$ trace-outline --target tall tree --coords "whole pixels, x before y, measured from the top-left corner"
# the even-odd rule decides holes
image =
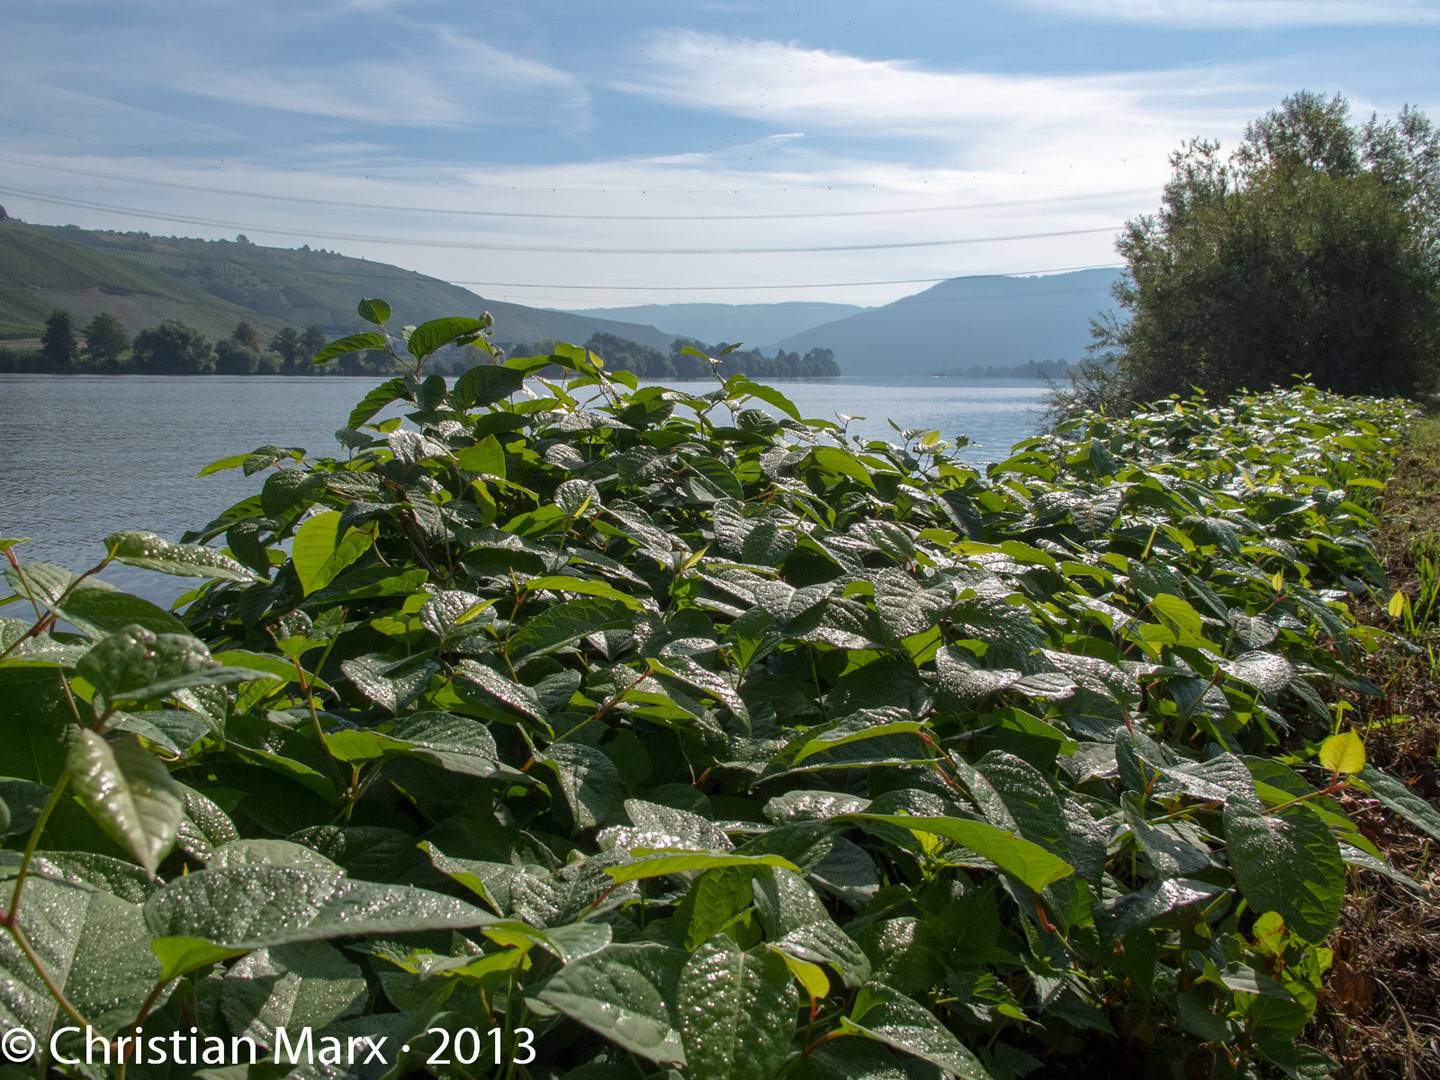
[[[213,374],[215,370],[214,348],[211,342],[199,331],[178,320],[165,320],[158,327],[142,331],[134,338],[132,359],[137,369],[143,373],[192,375]]]
[[[316,325],[311,325],[301,333],[299,341],[299,356],[298,363],[302,369],[309,367],[309,363],[313,356],[327,344],[327,338],[324,332]]]
[[[100,312],[88,323],[84,331],[87,353],[92,362],[105,369],[114,370],[119,367],[121,358],[130,345],[130,338],[124,327],[117,318],[107,312]]]
[[[70,371],[79,354],[73,317],[67,310],[55,309],[48,318],[41,339],[41,352],[48,364],[57,371]]]
[[[1118,364],[1124,386],[1137,400],[1190,391],[1192,385],[1217,393],[1287,382],[1297,373],[1344,393],[1417,393],[1433,388],[1440,359],[1440,266],[1436,245],[1440,187],[1440,138],[1423,115],[1407,108],[1399,121],[1353,126],[1345,99],[1300,92],[1248,127],[1243,144],[1225,160],[1216,142],[1193,141],[1171,157],[1172,175],[1159,213],[1130,222],[1116,246],[1129,265],[1114,294],[1131,318],[1097,325],[1097,336]]]
[[[284,374],[292,374],[299,367],[301,356],[301,338],[299,333],[294,327],[284,326],[272,337],[268,348],[282,358]]]
[[[259,336],[254,326],[246,321],[242,321],[233,328],[230,340],[243,348],[254,350],[259,350]]]

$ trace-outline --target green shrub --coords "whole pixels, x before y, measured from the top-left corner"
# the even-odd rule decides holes
[[[411,329],[402,352],[413,370],[373,390],[347,419],[338,459],[270,445],[211,465],[266,476],[263,488],[178,545],[136,532],[109,537],[106,560],[208,578],[179,617],[56,567],[12,561],[6,577],[36,617],[0,620],[0,734],[6,745],[5,935],[0,937],[0,1016],[36,1032],[85,1021],[114,1037],[139,1018],[147,1032],[256,1037],[382,1038],[385,1065],[331,1074],[746,1078],[1098,1075],[1124,1065],[1158,1076],[1320,1075],[1325,1056],[1292,1044],[1315,1005],[1349,865],[1393,874],[1331,796],[1348,782],[1427,822],[1402,786],[1369,768],[1326,704],[1336,689],[1374,691],[1350,663],[1380,635],[1349,618],[1348,599],[1382,583],[1362,496],[1381,483],[1408,406],[1299,390],[1076,421],[979,473],[927,430],[864,445],[740,374],[704,394],[644,386],[581,349],[472,367],[451,386],[422,369],[428,355],[457,342],[487,349],[488,319],[444,319]],[[317,363],[356,349],[392,349],[384,303],[361,303],[376,329],[321,350]],[[412,425],[375,416],[398,400]]]

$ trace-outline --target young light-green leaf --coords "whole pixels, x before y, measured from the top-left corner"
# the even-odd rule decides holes
[[[945,837],[977,853],[1036,892],[1074,872],[1072,865],[1038,845],[988,823],[957,818],[892,815],[858,814],[852,817],[861,822],[870,821]]]
[[[362,556],[371,546],[373,539],[372,534],[350,527],[340,536],[341,512],[330,511],[308,519],[296,532],[292,548],[292,561],[303,591],[307,596],[329,584],[342,571]]]
[[[1321,765],[1331,772],[1351,774],[1360,773],[1366,766],[1366,756],[1364,744],[1354,730],[1350,729],[1337,735],[1329,737],[1322,742],[1319,754]]]

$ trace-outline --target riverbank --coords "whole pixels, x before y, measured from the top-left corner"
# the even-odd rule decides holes
[[[1406,635],[1419,651],[1388,644],[1370,656],[1363,667],[1384,695],[1353,698],[1370,762],[1404,782],[1413,795],[1440,809],[1440,773],[1437,769],[1437,745],[1440,741],[1440,523],[1440,420],[1420,424],[1396,462],[1395,472],[1376,509],[1380,524],[1374,539],[1392,590],[1408,597],[1408,607],[1395,602],[1396,614],[1376,603],[1356,612],[1363,621]],[[1440,1076],[1440,912],[1431,900],[1389,880],[1352,872],[1334,944],[1335,961],[1308,1036],[1343,1064],[1338,1076],[1347,1079]],[[1375,801],[1361,798],[1347,806],[1358,825],[1383,851],[1392,865],[1434,890],[1440,887],[1440,864],[1435,857],[1440,836],[1426,834]]]

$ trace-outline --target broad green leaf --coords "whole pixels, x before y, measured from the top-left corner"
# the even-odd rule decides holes
[[[765,948],[743,951],[730,938],[720,933],[693,951],[678,980],[678,1017],[688,1074],[698,1080],[772,1080],[787,1056],[794,1031],[798,996],[784,959]]]
[[[964,1080],[990,1080],[990,1075],[975,1056],[928,1010],[910,998],[883,984],[871,983],[860,988],[849,1016],[842,1020],[842,1031],[874,1040],[927,1061]]]
[[[1319,757],[1322,766],[1334,773],[1342,773],[1353,774],[1362,772],[1366,765],[1366,756],[1363,742],[1353,730],[1347,730],[1340,734],[1329,737],[1323,741],[1320,748]]]
[[[1205,646],[1202,617],[1189,602],[1178,596],[1163,592],[1149,599],[1147,607],[1172,633],[1174,642],[1178,644]]]
[[[948,817],[914,817],[894,815],[857,814],[852,817],[859,822],[874,822],[945,837],[977,853],[1036,892],[1074,872],[1072,865],[1038,845],[988,823]]]
[[[846,987],[858,987],[870,977],[870,962],[863,949],[836,924],[809,883],[797,873],[781,866],[757,876],[754,886],[758,914],[765,930],[768,944],[781,951],[812,963],[832,965],[839,971]]]
[[[618,589],[606,582],[600,580],[561,575],[550,575],[528,579],[522,583],[526,591],[550,590],[611,599],[618,601],[631,610],[638,611],[646,609],[644,603],[635,597]]]
[[[536,761],[553,770],[576,831],[603,825],[619,810],[622,800],[618,772],[608,757],[598,749],[580,744],[561,743],[552,746],[545,752],[536,754]]]
[[[109,705],[122,701],[146,702],[167,696],[182,688],[226,685],[253,679],[269,679],[269,673],[220,664],[214,660],[200,640],[183,634],[156,634],[137,626],[131,626],[106,638],[94,647],[77,666],[76,673],[91,683]]]
[[[633,622],[633,614],[628,604],[602,597],[581,599],[555,605],[524,621],[523,625],[511,636],[508,651],[512,658],[549,652],[570,644],[589,634],[612,629],[629,629]]]
[[[621,1049],[660,1064],[685,1065],[686,1059],[676,1008],[681,973],[690,955],[684,950],[649,943],[617,944],[565,966],[535,995],[538,1000],[610,1040]]]
[[[488,939],[504,946],[527,948],[533,944],[538,944],[550,951],[565,964],[596,953],[608,946],[612,940],[612,928],[608,923],[593,921],[556,926],[543,930],[518,922],[500,922],[486,928],[483,932]]]
[[[292,560],[303,591],[307,596],[329,584],[346,568],[362,556],[372,545],[373,537],[371,533],[350,527],[341,536],[341,512],[330,511],[308,519],[296,532],[292,548]]]
[[[370,323],[380,326],[390,318],[391,312],[390,305],[383,300],[368,298],[360,300],[357,306],[357,312],[361,318]]]
[[[521,389],[524,383],[525,372],[511,367],[481,364],[470,368],[456,382],[449,395],[450,407],[461,412],[492,404]],[[503,472],[490,475],[504,475]]]
[[[1231,868],[1246,900],[1257,913],[1273,911],[1282,916],[1288,929],[1315,945],[1323,942],[1336,925],[1345,882],[1345,870],[1337,842],[1329,827],[1303,804],[1266,815],[1243,803],[1230,803],[1224,810],[1225,835]]]
[[[19,926],[50,976],[87,1020],[108,1036],[133,1019],[161,976],[161,967],[149,949],[149,935],[138,905],[96,888],[60,878],[32,865],[19,912]],[[64,1015],[10,934],[0,934],[0,1028],[22,1027],[43,1037]],[[6,851],[0,857],[7,906],[19,853]],[[161,1004],[168,996],[168,990],[159,997]]]
[[[103,543],[117,561],[129,565],[173,575],[251,582],[257,580],[256,575],[237,561],[213,549],[197,545],[171,543],[147,532],[122,532],[107,537]]]
[[[156,938],[194,938],[227,949],[253,950],[298,942],[373,934],[391,935],[433,930],[458,930],[485,926],[496,918],[460,900],[421,889],[351,880],[336,872],[267,865],[255,865],[223,869],[207,869],[174,879],[145,903],[145,921]]]
[[[250,455],[246,453],[241,453],[217,460],[204,466],[197,475],[197,479],[215,473],[241,467]]]
[[[384,350],[388,343],[384,334],[376,332],[363,332],[342,338],[328,344],[315,354],[312,361],[313,365],[321,365],[339,356],[352,352],[366,350]]]
[[[1403,817],[1412,825],[1435,839],[1440,841],[1440,814],[1421,796],[1413,792],[1401,781],[1372,766],[1368,765],[1354,777],[1366,785],[1380,802]]]
[[[494,700],[538,724],[545,731],[549,732],[549,718],[548,713],[535,690],[517,682],[478,662],[467,659],[461,661],[456,667],[454,681],[455,687],[469,699],[479,701]]]
[[[818,447],[811,451],[811,457],[817,467],[827,473],[852,479],[874,491],[875,483],[865,465],[850,453],[833,447]]]
[[[350,414],[346,422],[347,429],[357,429],[368,421],[393,401],[401,399],[411,400],[411,392],[404,378],[397,377],[386,381],[368,393]]]
[[[822,729],[816,734],[806,739],[796,748],[791,763],[796,766],[813,755],[833,750],[841,746],[884,736],[913,734],[927,730],[929,725],[924,722],[907,719],[886,721],[884,713],[877,713],[866,710],[839,723]],[[916,739],[916,745],[911,757],[921,757],[924,751]]]
[[[781,392],[773,387],[754,381],[743,375],[735,375],[727,379],[725,384],[727,393],[732,398],[754,397],[778,408],[793,420],[800,421],[801,416],[795,404]]]
[[[1138,890],[1096,907],[1095,913],[1097,924],[1107,936],[1123,940],[1160,918],[1180,909],[1202,902],[1208,904],[1224,891],[1221,887],[1209,883],[1183,878],[1167,878],[1150,882]]]
[[[444,346],[468,338],[472,340],[492,325],[491,320],[466,317],[447,317],[422,323],[411,330],[406,340],[407,350],[418,359],[427,358]]]
[[[505,452],[494,435],[488,435],[473,446],[464,448],[456,452],[456,459],[459,466],[463,471],[504,479],[506,474]],[[506,370],[501,367],[487,370]]]
[[[123,735],[112,743],[86,728],[71,748],[68,763],[72,790],[93,818],[152,874],[175,842],[184,812],[180,790],[163,764],[132,735]]]
[[[672,925],[678,928],[671,940],[678,940],[683,947],[692,951],[750,907],[753,902],[752,881],[754,872],[742,866],[709,868],[698,875],[676,909]]]
[[[572,478],[564,481],[558,486],[555,495],[555,502],[559,509],[570,519],[588,515],[592,516],[602,508],[599,494],[594,484],[582,479]]]
[[[275,1029],[284,1027],[293,1032],[307,1028],[318,1031],[336,1020],[361,1013],[367,1001],[367,985],[362,970],[335,947],[323,942],[305,942],[251,952],[229,968],[219,986],[218,1007],[231,1033],[250,1036],[261,1045],[270,1045]]]
[[[155,938],[149,942],[152,953],[160,962],[161,968],[160,980],[168,982],[185,974],[246,954],[251,949],[222,947],[198,938],[168,936]]]

